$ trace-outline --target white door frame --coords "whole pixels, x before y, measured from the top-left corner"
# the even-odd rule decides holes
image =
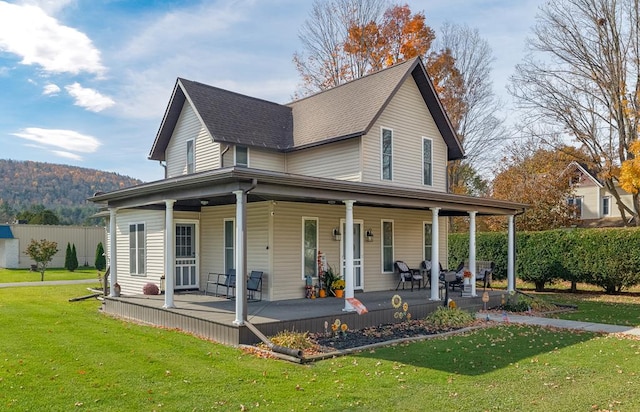
[[[364,257],[363,242],[364,238],[363,233],[364,221],[361,219],[353,219],[354,228],[358,224],[360,228],[360,234],[359,241],[360,247],[359,254],[360,258],[357,259],[354,253],[354,274],[356,278],[354,281],[354,290],[364,290]],[[344,242],[344,234],[346,222],[346,219],[340,219],[340,225],[343,235],[340,241],[340,258],[342,275],[345,271]],[[359,277],[360,283],[358,286],[358,278]],[[356,262],[359,260],[359,263]]]
[[[200,246],[199,231],[199,220],[179,219],[174,220],[174,237],[178,235],[177,230],[175,228],[179,225],[194,225],[194,232],[193,237],[195,244],[195,256],[193,256],[193,265],[195,269],[195,284],[191,285],[183,286],[185,285],[176,286],[175,289],[192,289],[199,288],[199,272],[199,259],[200,255],[199,250]],[[175,281],[177,282],[178,270],[177,272],[178,260],[185,260],[185,258],[183,257],[174,256],[174,268],[176,275]]]

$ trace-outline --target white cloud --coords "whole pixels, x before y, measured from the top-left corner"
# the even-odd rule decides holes
[[[24,3],[36,6],[40,8],[49,14],[54,15],[71,3],[75,3],[75,0],[25,0]]]
[[[61,90],[60,87],[55,84],[51,83],[45,85],[42,95],[50,95],[54,96],[58,94]]]
[[[59,156],[76,160],[82,160],[82,157],[76,153],[95,153],[101,145],[99,140],[91,136],[81,134],[71,130],[34,128],[32,127],[23,129],[13,135],[37,144],[41,147]],[[33,147],[32,143],[28,145]]]
[[[62,25],[55,19],[46,14],[40,7],[29,5],[15,5],[0,0],[0,50],[18,55],[22,58],[21,63],[27,65],[40,65],[46,72],[79,74],[81,71],[103,76],[105,69],[101,62],[100,51],[94,47],[91,40],[83,33],[73,28]]]
[[[114,105],[116,103],[109,97],[101,94],[95,90],[90,88],[84,88],[78,82],[65,86],[65,88],[70,95],[75,98],[75,105],[79,106],[94,112],[99,112]]]

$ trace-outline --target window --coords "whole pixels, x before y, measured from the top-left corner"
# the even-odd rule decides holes
[[[424,223],[424,239],[423,243],[424,247],[424,255],[423,260],[427,260],[431,261],[432,251],[432,223]]]
[[[382,262],[383,272],[388,273],[394,271],[394,252],[393,243],[394,239],[393,226],[393,221],[382,221]]]
[[[427,138],[423,137],[423,184],[430,186],[433,184],[432,179],[432,140]]]
[[[393,156],[393,134],[392,130],[383,128],[382,131],[381,147],[382,161],[382,180],[392,180]]]
[[[129,230],[130,234],[129,239],[129,243],[130,253],[129,257],[130,263],[130,273],[133,275],[145,275],[145,225],[141,223],[139,224],[129,224]]]
[[[602,202],[602,215],[605,216],[609,216],[610,214],[610,203],[611,197],[609,196],[605,196],[607,197],[603,197]]]
[[[229,269],[235,269],[235,221],[232,219],[224,219],[224,263],[225,273],[229,273]]]
[[[303,218],[303,276],[310,275],[313,277],[317,276],[318,229],[318,218]]]
[[[188,140],[187,143],[187,152],[186,156],[187,168],[187,174],[189,174],[193,173],[195,168],[194,147],[194,140]]]
[[[567,199],[567,205],[574,209],[573,210],[572,215],[573,213],[573,218],[580,218],[582,213],[582,197],[580,196],[574,196],[576,197],[571,197]]]
[[[248,148],[245,146],[236,146],[235,149],[235,165],[238,166],[248,167]]]

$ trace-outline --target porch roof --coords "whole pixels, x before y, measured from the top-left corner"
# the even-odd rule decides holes
[[[434,207],[441,207],[440,216],[466,216],[468,211],[477,211],[479,215],[515,215],[525,210],[528,205],[508,201],[445,193],[423,189],[347,181],[247,168],[235,166],[176,177],[143,184],[91,197],[90,201],[117,208],[155,207],[164,208],[164,201],[168,199],[176,200],[175,210],[191,210],[198,211],[203,204],[213,205],[234,204],[236,200],[233,192],[239,190],[248,191],[248,202],[272,200],[313,203],[339,203],[344,200],[355,200],[357,206],[367,206],[406,209],[427,210]]]

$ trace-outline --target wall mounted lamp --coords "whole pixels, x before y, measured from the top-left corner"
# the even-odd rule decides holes
[[[341,239],[341,234],[338,228],[334,228],[332,231],[332,234],[333,240],[338,241],[342,240]]]

